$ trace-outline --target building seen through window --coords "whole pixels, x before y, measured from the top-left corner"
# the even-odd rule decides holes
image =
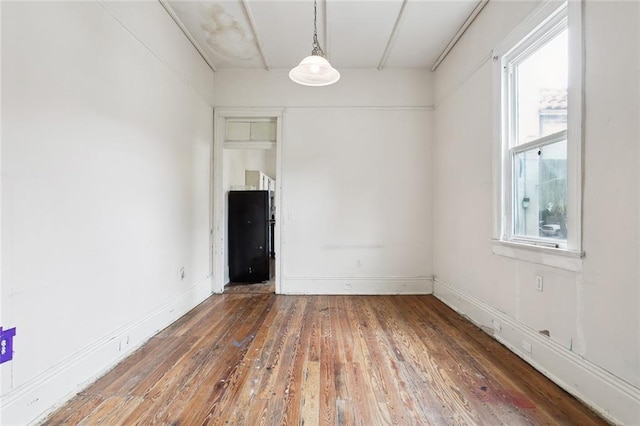
[[[529,50],[515,58],[511,64],[512,92],[511,97],[513,104],[510,145],[512,168],[512,193],[513,235],[517,237],[567,239],[566,215],[567,197],[567,86],[568,64],[567,32],[565,23],[564,29],[557,32],[538,48]]]

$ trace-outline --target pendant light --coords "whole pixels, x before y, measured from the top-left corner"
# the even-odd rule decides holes
[[[292,69],[289,74],[290,79],[299,84],[309,86],[325,86],[330,85],[336,82],[340,79],[340,74],[336,69],[331,66],[318,42],[317,35],[317,5],[316,0],[314,0],[314,24],[313,49],[310,56],[308,56],[301,61],[298,66]]]

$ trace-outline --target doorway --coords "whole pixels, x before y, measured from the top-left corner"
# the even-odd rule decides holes
[[[213,196],[211,238],[212,273],[212,292],[217,293],[280,293],[280,205],[282,187],[280,181],[282,110],[217,109],[214,113],[215,130],[214,135],[212,186]],[[267,200],[265,222],[267,237],[264,246],[261,242],[256,248],[264,249],[264,253],[252,254],[249,258],[265,256],[268,267],[268,275],[258,281],[237,276],[238,265],[237,260],[238,240],[235,227],[230,236],[229,227],[233,223],[238,214],[230,211],[230,199],[245,199],[250,195],[255,195]],[[247,264],[247,272],[253,272],[251,264]]]

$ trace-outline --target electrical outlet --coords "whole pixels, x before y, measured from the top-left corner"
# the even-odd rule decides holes
[[[186,268],[182,267],[180,269],[180,278],[181,280],[184,279],[185,275],[185,269]]]
[[[543,291],[543,278],[541,275],[537,275],[536,278],[536,289],[541,292]]]
[[[528,342],[523,340],[522,343],[522,347],[527,353],[531,354],[532,352],[532,345]]]

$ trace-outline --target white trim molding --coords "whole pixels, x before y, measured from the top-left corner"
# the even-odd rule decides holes
[[[293,277],[287,276],[282,279],[284,294],[329,295],[378,295],[411,294],[420,295],[433,293],[433,279],[429,277]]]
[[[142,316],[133,322],[125,325],[103,336],[31,380],[3,395],[0,401],[0,422],[4,425],[21,425],[35,423],[42,420],[52,412],[104,374],[141,346],[149,339],[192,309],[211,295],[210,279],[207,277],[189,288],[177,297]]]
[[[498,255],[508,257],[515,259],[574,272],[582,272],[582,267],[584,253],[569,250],[539,246],[535,246],[531,244],[522,244],[512,241],[492,240],[492,253]]]
[[[638,423],[640,411],[640,389],[632,385],[523,324],[482,301],[451,285],[435,277],[433,294],[441,301],[485,330],[492,330],[490,335],[562,388],[583,402],[606,419],[615,424],[634,425]],[[530,352],[523,350],[523,342],[530,344]],[[498,331],[494,326],[494,321],[501,325]]]
[[[276,143],[269,141],[241,141],[239,142],[235,141],[231,142],[227,140],[224,144],[224,149],[263,149],[267,150],[276,147]]]

